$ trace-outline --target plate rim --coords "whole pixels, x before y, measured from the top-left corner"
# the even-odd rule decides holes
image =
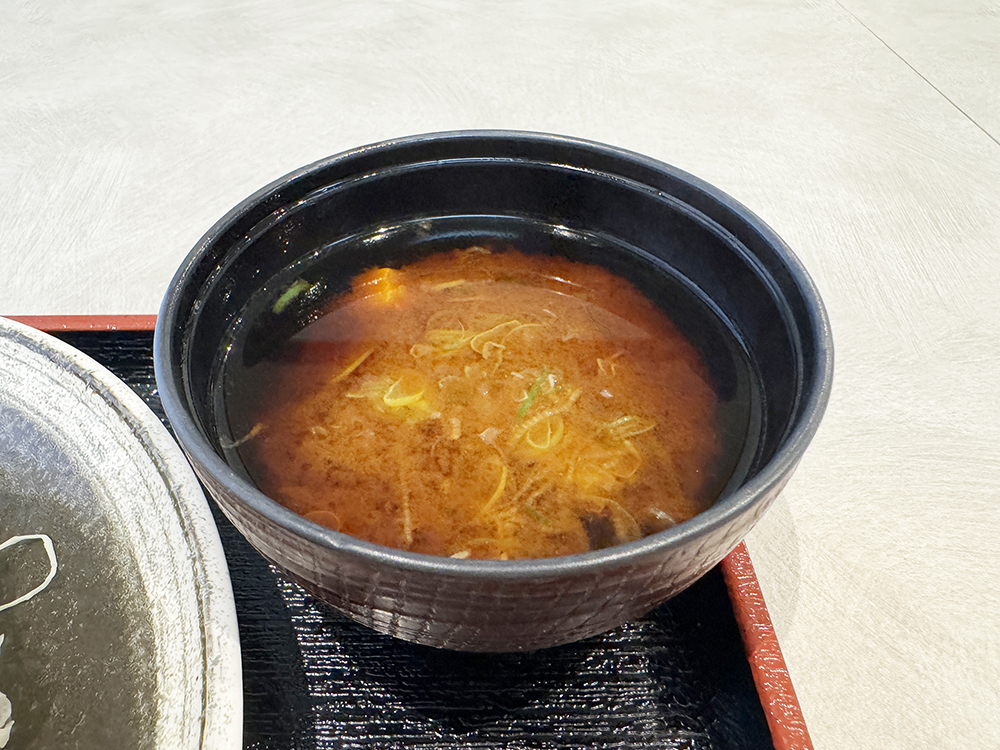
[[[206,497],[190,465],[170,433],[139,395],[109,370],[85,353],[26,322],[0,316],[0,338],[43,359],[56,377],[76,380],[112,412],[111,419],[122,423],[134,444],[155,467],[192,555],[198,606],[197,626],[201,636],[202,675],[199,726],[194,729],[199,748],[241,748],[243,736],[243,694],[242,665],[236,609],[231,580],[223,546]],[[185,716],[184,724],[192,720]]]

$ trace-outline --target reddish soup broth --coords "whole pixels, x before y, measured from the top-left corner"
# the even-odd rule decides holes
[[[350,290],[330,300],[319,316],[253,369],[242,398],[243,412],[234,420],[240,459],[255,484],[266,494],[311,521],[374,543],[421,553],[465,558],[518,559],[572,554],[635,540],[685,521],[710,505],[719,489],[711,480],[721,459],[717,423],[718,399],[702,355],[656,305],[622,278],[602,268],[557,257],[471,248],[435,254],[400,268],[373,268],[355,277]],[[298,292],[294,283],[275,308]]]

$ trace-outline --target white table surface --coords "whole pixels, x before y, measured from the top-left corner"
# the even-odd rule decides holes
[[[165,0],[72,2],[0,2],[0,314],[155,313],[171,274],[203,231],[244,196],[292,169],[344,149],[394,136],[454,128],[517,128],[576,135],[633,149],[682,167],[730,192],[771,224],[805,262],[827,303],[836,342],[835,386],[825,421],[795,477],[747,542],[816,748],[994,748],[1000,745],[1000,278],[1000,4],[995,0],[626,0],[622,2],[299,2]]]

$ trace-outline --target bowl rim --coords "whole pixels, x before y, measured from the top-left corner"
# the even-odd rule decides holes
[[[690,541],[714,531],[748,510],[756,501],[786,481],[818,429],[831,394],[834,358],[833,341],[829,318],[815,283],[793,251],[761,218],[726,192],[668,163],[626,149],[586,139],[534,131],[485,129],[438,131],[384,140],[343,151],[299,168],[265,185],[234,206],[199,239],[173,276],[162,301],[154,330],[154,369],[161,402],[181,446],[197,462],[232,491],[256,513],[310,543],[335,552],[351,554],[377,566],[457,578],[507,580],[546,579],[597,572],[626,565],[641,564],[646,559],[686,545]],[[189,412],[182,381],[176,382],[170,357],[175,337],[185,334],[173,324],[178,312],[178,293],[211,246],[244,216],[291,183],[306,176],[375,151],[403,148],[431,141],[467,141],[484,139],[532,142],[579,149],[626,161],[679,180],[743,221],[773,249],[805,302],[806,318],[815,342],[813,387],[805,389],[800,414],[782,440],[776,452],[750,480],[686,522],[641,539],[600,550],[555,557],[504,561],[449,558],[385,547],[315,524],[271,499],[238,474],[215,452]]]

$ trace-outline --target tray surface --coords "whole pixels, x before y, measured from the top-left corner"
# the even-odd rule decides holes
[[[438,651],[393,640],[352,623],[284,577],[251,548],[213,505],[230,570],[238,614],[244,673],[244,741],[247,748],[283,750],[289,748],[675,748],[732,750],[774,748],[721,573],[716,569],[684,593],[643,618],[606,634],[572,645],[528,654],[474,655]],[[145,331],[60,332],[58,336],[98,360],[129,384],[162,419],[151,361],[152,332]]]

